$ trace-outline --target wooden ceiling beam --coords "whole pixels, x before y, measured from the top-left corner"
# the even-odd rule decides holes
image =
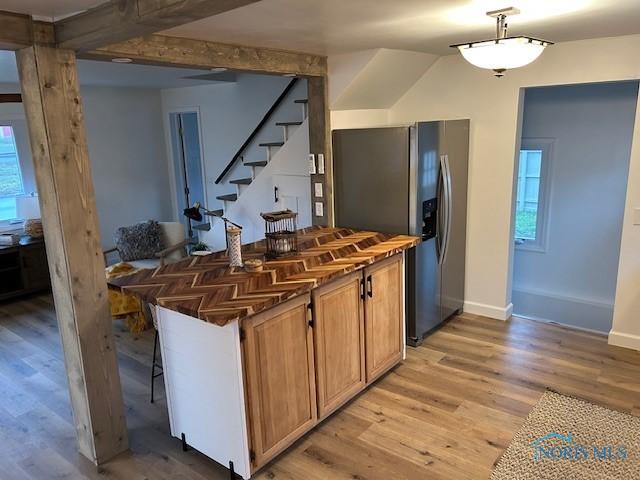
[[[0,11],[0,50],[17,50],[37,44],[50,44],[54,42],[54,31],[53,24],[45,22],[35,21],[28,15],[14,13],[12,12]]]
[[[273,49],[243,46],[157,35],[146,36],[115,44],[86,53],[81,57],[102,60],[109,60],[123,57],[132,59],[135,63],[163,65],[206,69],[223,67],[233,70],[278,74],[292,74],[304,76],[327,76],[327,59],[323,56]]]
[[[259,1],[260,0],[112,0],[79,14],[66,18],[55,23],[56,43],[60,47],[84,52],[127,40],[135,37],[147,35],[228,11]]]

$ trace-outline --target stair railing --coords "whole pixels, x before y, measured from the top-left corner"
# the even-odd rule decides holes
[[[251,143],[265,124],[267,123],[272,115],[287,95],[295,85],[299,79],[297,78],[293,78],[266,113],[227,165],[215,181],[215,184],[219,184],[226,176],[234,166],[238,160],[242,158],[244,151]]]

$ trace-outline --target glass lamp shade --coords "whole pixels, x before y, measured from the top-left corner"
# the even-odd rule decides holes
[[[502,71],[524,66],[532,62],[538,58],[549,43],[547,42],[527,37],[511,37],[499,39],[456,45],[463,56],[468,62],[480,68]]]

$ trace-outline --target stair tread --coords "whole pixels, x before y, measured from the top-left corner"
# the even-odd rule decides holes
[[[230,182],[228,183],[244,185],[248,185],[252,183],[252,178],[240,178],[238,179],[230,180]]]
[[[302,125],[303,122],[301,121],[293,121],[289,122],[276,122],[276,125],[279,126],[297,126]]]
[[[218,210],[213,210],[212,213],[218,216],[222,216],[224,212],[224,210],[222,209],[216,209]]]
[[[266,161],[254,161],[250,162],[245,162],[244,164],[245,166],[254,167],[264,167],[269,163]]]
[[[193,231],[194,230],[201,231],[209,231],[211,230],[211,226],[210,223],[204,223],[200,224],[197,224],[192,226]]]
[[[304,104],[308,103],[308,99],[298,99],[293,101],[295,102],[293,103]]]
[[[279,146],[283,146],[284,144],[284,142],[263,142],[265,143],[261,143],[258,145],[262,147]]]
[[[233,193],[235,194],[229,194],[217,196],[216,199],[224,201],[236,201],[238,197],[237,198],[237,194]]]

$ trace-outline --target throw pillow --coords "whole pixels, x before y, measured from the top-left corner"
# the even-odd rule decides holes
[[[161,230],[158,221],[149,220],[131,226],[117,228],[115,236],[115,244],[122,261],[132,261],[144,259],[154,258],[156,253],[163,249]]]

